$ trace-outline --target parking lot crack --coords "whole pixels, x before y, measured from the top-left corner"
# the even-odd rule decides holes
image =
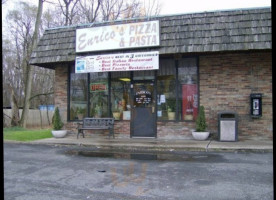
[[[206,147],[206,152],[208,152],[208,148],[212,140],[211,138]]]

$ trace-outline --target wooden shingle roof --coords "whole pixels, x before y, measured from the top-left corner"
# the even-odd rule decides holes
[[[154,18],[134,19],[111,22],[82,25],[80,28],[100,26],[111,24],[120,24],[141,21],[156,20],[160,20],[160,46],[153,49],[159,51],[160,54],[186,53],[209,52],[246,50],[267,49],[272,49],[271,16],[271,7],[267,8],[261,8],[208,12],[168,16],[152,17]],[[81,26],[72,26],[70,27],[63,27],[48,29],[46,30],[38,43],[37,47],[33,52],[31,56],[30,64],[47,67],[51,67],[58,63],[71,62],[75,60],[75,43],[76,29]],[[142,49],[135,49],[135,51],[145,51]]]

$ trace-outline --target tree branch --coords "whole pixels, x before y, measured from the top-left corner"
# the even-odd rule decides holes
[[[31,99],[28,100],[31,100],[39,96],[45,96],[49,95],[54,94],[53,90],[52,92],[46,93],[37,94],[29,98]]]

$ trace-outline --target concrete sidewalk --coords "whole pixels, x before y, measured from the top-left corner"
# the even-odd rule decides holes
[[[269,152],[273,152],[273,141],[268,139],[256,138],[246,139],[242,138],[235,142],[222,142],[215,140],[210,140],[200,141],[189,139],[170,139],[148,138],[109,138],[111,139],[98,136],[89,137],[85,138],[80,137],[78,140],[75,135],[68,135],[63,138],[51,138],[29,142],[27,143],[36,144],[59,145],[75,145],[82,146],[91,147],[95,148],[99,150],[128,151],[160,151],[164,152],[177,151],[206,151],[210,152],[215,151],[228,151],[232,152],[239,151]]]

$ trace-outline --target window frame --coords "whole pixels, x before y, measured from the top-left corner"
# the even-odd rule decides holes
[[[199,56],[180,56],[179,58],[173,57],[174,58],[170,57],[167,59],[172,59],[174,60],[175,76],[175,82],[176,88],[175,86],[176,100],[176,115],[175,120],[161,119],[160,120],[157,116],[157,122],[193,122],[196,120],[186,120],[179,118],[180,116],[181,109],[179,106],[179,101],[180,101],[179,97],[178,89],[180,86],[179,76],[179,72],[180,64],[179,60],[184,59],[194,58],[196,63],[197,71],[197,79],[196,83],[197,85],[198,103],[198,109],[200,105],[200,98],[199,72]],[[156,81],[158,81],[158,77],[156,77]],[[161,56],[160,61],[162,60],[162,57]],[[163,57],[163,58],[167,58],[165,57]],[[158,91],[157,92],[158,94]]]
[[[176,78],[177,84],[176,82],[177,88],[176,92],[177,98],[177,103],[176,107],[177,113],[176,121],[179,122],[195,122],[195,120],[189,120],[179,119],[179,111],[182,111],[179,108],[179,93],[177,92],[180,85],[179,76],[179,69],[180,67],[179,60],[184,59],[194,58],[196,63],[197,71],[197,79],[196,83],[197,87],[197,93],[198,97],[197,98],[198,104],[198,108],[199,110],[200,102],[200,84],[199,79],[200,81],[199,72],[199,56],[181,56],[180,58],[176,59],[175,58],[176,64],[176,72],[177,76]]]
[[[71,72],[74,70],[72,70],[75,66],[75,62],[68,65],[68,74],[67,89],[68,87],[67,92],[67,121],[70,122],[79,122],[83,120],[78,120],[72,119],[71,121],[70,116],[70,111],[71,105],[70,101],[71,89]],[[89,112],[89,102],[88,100],[90,96],[89,91],[89,86],[87,88],[87,100],[86,105],[88,110],[87,115]],[[89,72],[87,75],[87,84],[90,85],[88,84],[89,82],[89,78],[88,80],[89,76]],[[85,115],[84,117],[86,117]]]

